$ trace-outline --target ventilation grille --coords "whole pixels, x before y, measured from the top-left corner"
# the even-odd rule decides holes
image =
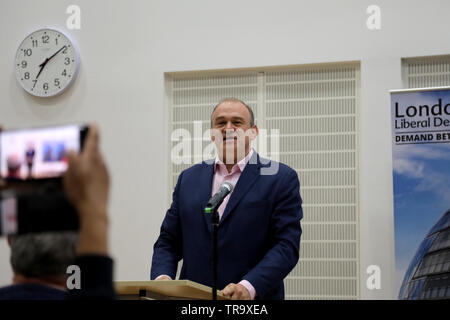
[[[194,133],[194,121],[201,122],[202,132],[209,128],[210,114],[216,103],[226,97],[236,97],[248,103],[254,111],[259,129],[267,129],[268,135],[267,156],[287,164],[296,170],[300,178],[304,215],[302,222],[303,231],[299,263],[285,280],[286,299],[357,299],[359,295],[359,233],[357,139],[357,116],[359,77],[359,66],[349,65],[288,71],[252,72],[236,75],[231,74],[210,76],[195,75],[191,77],[173,75],[168,79],[169,97],[170,130],[182,128]],[[170,171],[170,194],[175,186],[179,173],[192,164],[172,164]],[[274,150],[275,145],[270,144],[271,129],[279,130],[279,150]],[[210,141],[203,141],[201,145],[206,146]],[[190,141],[193,151],[195,141]],[[172,147],[178,143],[172,141]],[[259,145],[253,145],[257,151]]]
[[[405,79],[406,88],[421,88],[445,86],[450,86],[450,56],[440,56],[438,57],[412,58],[403,60],[403,64]]]
[[[238,97],[247,102],[254,112],[255,120],[258,116],[258,82],[257,73],[246,73],[248,74],[213,76],[198,76],[178,78],[176,76],[168,80],[169,94],[169,112],[170,116],[169,125],[169,138],[176,129],[185,129],[189,133],[190,139],[183,139],[191,145],[191,153],[185,157],[180,165],[180,161],[176,164],[172,164],[171,173],[172,184],[168,184],[172,191],[177,179],[179,173],[193,164],[212,157],[213,153],[206,157],[202,152],[211,142],[207,136],[204,140],[202,137],[206,130],[210,128],[210,115],[213,107],[221,100],[226,97]],[[180,142],[178,141],[171,141],[172,148]],[[195,148],[196,140],[197,138],[197,146],[200,140],[201,148]]]
[[[358,69],[354,67],[337,67],[284,72],[272,72],[267,74],[265,82],[266,124],[267,129],[280,129],[280,149],[278,154],[271,154],[271,158],[277,158],[297,170],[300,179],[304,216],[302,223],[303,230],[299,263],[285,280],[287,299],[358,299],[359,260],[357,198],[357,108]]]

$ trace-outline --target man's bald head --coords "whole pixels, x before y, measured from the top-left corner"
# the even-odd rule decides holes
[[[222,100],[214,107],[214,108],[211,114],[211,127],[213,127],[213,119],[214,113],[219,106],[224,103],[229,102],[236,102],[241,104],[248,110],[249,114],[249,121],[250,127],[253,127],[254,125],[254,114],[251,108],[245,103],[243,101],[236,98],[226,98]]]

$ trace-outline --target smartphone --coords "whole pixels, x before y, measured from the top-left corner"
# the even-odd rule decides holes
[[[63,190],[54,190],[47,192],[42,192],[42,190],[29,192],[21,192],[17,193],[13,190],[0,192],[0,237],[4,236],[34,232],[63,231],[77,231],[79,228],[79,221],[77,212],[68,199]]]
[[[8,181],[38,181],[59,178],[64,174],[68,166],[67,151],[72,150],[79,153],[82,150],[85,138],[89,127],[85,125],[65,125],[63,126],[58,126],[12,130],[7,130],[0,132],[0,177]]]

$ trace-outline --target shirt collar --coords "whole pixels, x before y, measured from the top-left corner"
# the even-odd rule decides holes
[[[251,148],[247,156],[241,160],[236,164],[233,166],[232,171],[233,173],[233,170],[235,167],[237,165],[241,173],[243,171],[249,160],[252,156],[254,152],[253,148]],[[215,170],[216,170],[218,166],[225,166],[225,164],[219,159],[218,155],[216,155],[215,162]]]

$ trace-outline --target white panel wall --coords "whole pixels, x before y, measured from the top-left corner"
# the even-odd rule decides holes
[[[347,61],[361,60],[360,174],[361,244],[361,298],[395,298],[392,199],[392,184],[389,103],[389,89],[401,87],[401,57],[445,54],[450,52],[448,37],[450,2],[446,0],[417,0],[379,1],[351,0],[335,1],[265,0],[229,1],[193,0],[189,1],[161,0],[107,1],[1,0],[0,8],[0,122],[9,127],[49,124],[76,121],[98,121],[102,130],[102,146],[112,174],[113,184],[111,207],[111,248],[116,261],[116,280],[142,280],[148,278],[153,243],[157,237],[166,206],[168,157],[167,116],[163,73],[167,72]],[[35,28],[51,25],[65,29],[66,9],[69,4],[78,4],[82,11],[82,29],[69,31],[79,47],[82,61],[79,76],[74,86],[62,96],[46,100],[35,99],[27,95],[15,82],[13,65],[15,50],[23,38]],[[382,272],[381,290],[368,290],[365,286],[365,269],[372,264],[380,265]],[[381,7],[381,30],[371,31],[366,28],[366,7],[375,3]],[[0,242],[0,284],[8,284],[11,277],[6,242],[3,238]]]

